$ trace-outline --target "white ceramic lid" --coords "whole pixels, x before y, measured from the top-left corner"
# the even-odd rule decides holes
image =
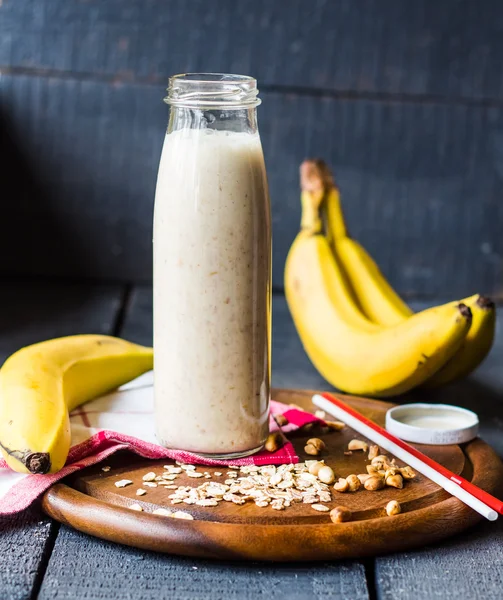
[[[412,442],[439,445],[458,444],[467,442],[477,437],[479,429],[479,418],[473,411],[450,405],[417,403],[398,406],[388,410],[386,414],[386,430],[403,440]]]

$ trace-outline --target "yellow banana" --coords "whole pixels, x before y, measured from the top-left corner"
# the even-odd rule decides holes
[[[410,317],[414,313],[402,300],[389,284],[373,260],[361,245],[351,238],[339,238],[335,244],[335,252],[349,281],[364,314],[376,324],[387,326],[395,325]],[[463,378],[480,365],[491,349],[494,337],[496,318],[494,302],[477,294],[460,301],[471,309],[473,318],[470,330],[455,357],[428,381],[428,387],[436,387]]]
[[[335,188],[330,171],[323,161],[319,160],[306,161],[305,171],[309,173],[312,188],[318,189],[323,188],[326,198],[320,206],[321,214],[317,220],[324,223],[327,237],[341,267],[349,282],[356,302],[366,317],[375,323],[384,326],[393,326],[410,317],[414,313],[394,290],[386,279],[373,259],[359,243],[348,236],[338,190]],[[495,323],[495,307],[491,300],[476,295],[460,301],[469,307],[473,314],[472,324],[469,332],[455,357],[428,382],[428,386],[436,386],[454,381],[467,375],[480,365],[491,349],[494,337]]]
[[[487,356],[493,344],[496,321],[496,311],[494,303],[488,298],[477,294],[466,302],[472,312],[473,317],[470,329],[459,350],[452,359],[426,382],[426,387],[437,387],[465,377],[477,368]]]
[[[467,306],[449,304],[421,312],[393,327],[384,328],[369,323],[354,304],[345,284],[343,273],[334,258],[326,236],[301,231],[290,249],[285,268],[285,286],[286,298],[296,327],[306,352],[317,369],[335,387],[350,393],[385,397],[401,394],[421,384],[442,367],[458,350],[470,327],[471,313]]]
[[[57,472],[64,466],[70,446],[70,429],[69,412],[80,405],[98,396],[106,393],[135,378],[153,367],[153,349],[137,345],[118,338],[101,335],[77,335],[45,341],[23,348],[9,357],[0,370],[0,449],[5,460],[12,469],[19,472],[43,474]]]
[[[363,312],[370,320],[384,326],[394,326],[410,316],[414,313],[397,294],[382,274],[377,265],[359,243],[348,237],[336,239],[335,252],[339,258],[348,277]]]

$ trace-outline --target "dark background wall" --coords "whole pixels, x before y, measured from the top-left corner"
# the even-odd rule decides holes
[[[225,71],[256,75],[263,101],[258,114],[272,193],[274,233],[274,282],[280,290],[284,260],[299,223],[297,167],[304,156],[323,156],[335,170],[352,234],[368,248],[399,291],[409,296],[458,297],[479,291],[503,297],[503,2],[492,0],[254,0],[3,0],[0,7],[1,132],[3,156],[1,167],[0,274],[136,282],[151,279],[151,217],[156,174],[168,111],[162,101],[169,74],[187,71]]]

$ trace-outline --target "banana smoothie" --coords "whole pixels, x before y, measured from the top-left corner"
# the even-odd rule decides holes
[[[154,218],[154,312],[155,402],[157,435],[162,445],[221,457],[249,454],[262,446],[268,434],[268,412],[270,392],[270,318],[271,238],[270,211],[266,174],[260,138],[257,132],[182,127],[166,135],[160,163],[156,192]]]

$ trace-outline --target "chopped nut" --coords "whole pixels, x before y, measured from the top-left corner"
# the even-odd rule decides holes
[[[103,466],[101,470],[104,472],[109,472],[111,469],[111,467],[109,466]]]
[[[319,450],[315,447],[309,444],[307,444],[304,448],[305,453],[312,456],[317,456],[320,454]]]
[[[312,508],[317,511],[322,512],[329,512],[330,508],[322,504],[312,504],[311,507]]]
[[[345,427],[345,423],[338,421],[325,421],[325,425],[331,430],[336,431],[340,431]]]
[[[157,508],[159,509],[155,509],[152,514],[164,516],[171,516],[171,514],[172,514],[170,510],[163,508]]]
[[[378,475],[379,473],[378,469],[375,466],[371,465],[366,465],[366,467],[368,474],[373,475]]]
[[[322,451],[326,449],[326,445],[325,444],[321,439],[317,438],[312,438],[308,440],[307,439],[306,445],[310,445],[315,447],[317,450]]]
[[[343,478],[339,478],[339,479],[334,485],[334,489],[335,491],[343,493],[348,491],[349,489],[349,485],[347,480]]]
[[[360,489],[361,485],[361,483],[356,474],[350,474],[346,479],[349,489],[350,492],[354,492]]]
[[[391,475],[387,477],[386,477],[385,481],[387,486],[396,488],[401,489],[403,488],[403,479],[401,475],[399,474],[394,474],[396,475]]]
[[[140,488],[138,490],[137,488],[136,495],[138,496],[142,496],[146,494],[147,493],[145,489]]]
[[[279,432],[275,432],[268,435],[265,444],[265,449],[269,452],[274,452],[281,448],[285,444],[282,436]]]
[[[394,500],[392,500],[387,504],[385,509],[388,516],[392,516],[401,513],[401,506],[398,501]]]
[[[155,480],[156,476],[157,475],[153,472],[149,472],[142,477],[142,480],[145,482],[151,482]]]
[[[311,463],[308,468],[309,473],[313,475],[318,476],[318,473],[322,467],[326,466],[325,465],[323,461],[308,461]]]
[[[279,413],[279,414],[274,415],[274,418],[278,426],[282,427],[288,424],[289,424],[289,422],[287,418],[282,414]]]
[[[133,504],[129,506],[130,509],[135,511],[142,512],[143,510],[142,506],[138,504]]]
[[[328,484],[332,484],[335,480],[335,475],[333,470],[329,466],[325,465],[318,470],[318,474],[317,475],[319,480],[324,483],[330,485]]]
[[[385,455],[380,455],[371,460],[371,465],[373,466],[377,469],[385,469],[390,467],[389,458]]]
[[[398,470],[396,467],[391,467],[393,468],[389,468],[382,473],[385,479],[386,479],[390,476],[395,475],[397,474]]]
[[[382,477],[378,476],[371,476],[365,481],[364,485],[365,489],[369,491],[374,491],[382,489],[385,485],[384,480]]]
[[[399,470],[401,474],[404,479],[408,480],[412,479],[416,477],[416,473],[415,472],[410,466],[405,466],[407,467],[400,468]]]
[[[368,444],[362,440],[354,439],[349,442],[348,446],[348,450],[354,451],[359,450],[361,450],[365,452],[368,450]]]
[[[370,460],[371,461],[379,455],[379,447],[376,445],[372,445],[369,447],[368,460]]]
[[[154,482],[144,482],[143,484],[144,486],[153,488],[158,487],[158,484]]]
[[[114,482],[117,488],[123,488],[133,483],[133,481],[125,479]]]
[[[330,517],[333,523],[341,523],[349,521],[352,519],[352,514],[350,510],[346,507],[342,506],[338,506],[330,511]]]
[[[316,417],[322,420],[324,420],[326,416],[326,415],[325,411],[321,410],[316,410],[314,414],[315,414]]]
[[[371,477],[373,475],[367,474],[358,474],[357,476],[361,484],[363,485],[367,479]]]

